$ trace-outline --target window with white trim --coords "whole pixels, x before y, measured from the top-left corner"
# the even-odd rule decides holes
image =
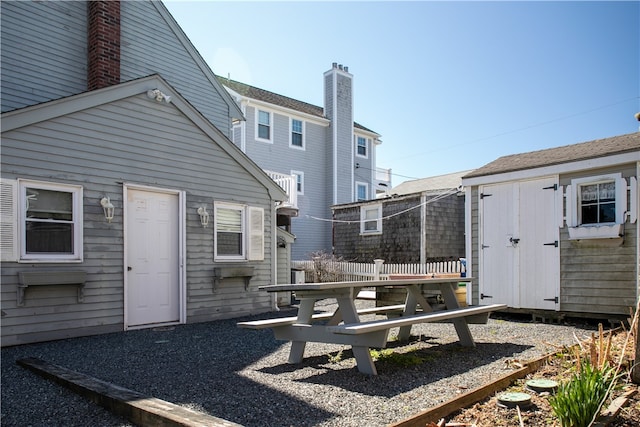
[[[573,179],[566,189],[566,218],[570,240],[609,238],[617,238],[621,236],[626,218],[627,210],[627,181],[620,173]]]
[[[296,190],[298,194],[303,195],[304,195],[304,173],[305,172],[292,170],[290,175],[294,175],[296,178]]]
[[[256,139],[271,142],[272,140],[272,131],[271,126],[272,120],[272,116],[270,112],[261,110],[256,110]]]
[[[382,204],[373,204],[371,205],[367,205],[361,206],[360,217],[361,215],[360,224],[361,224],[360,231],[361,234],[382,234]]]
[[[81,186],[22,180],[18,180],[18,206],[20,222],[20,260],[32,262],[57,262],[82,261],[83,253],[83,227],[82,190]]]
[[[367,138],[359,136],[357,136],[356,139],[356,154],[361,157],[368,157],[368,142]]]
[[[291,118],[290,121],[290,146],[293,148],[304,149],[304,123],[303,121]]]
[[[624,213],[626,210],[626,198],[627,186],[626,181],[619,173],[585,178],[573,179],[571,185],[575,194],[569,202],[576,208],[572,216],[570,225],[577,226],[594,226],[610,224],[620,224],[624,222]]]
[[[264,209],[240,204],[221,202],[214,202],[214,260],[264,260]]]
[[[356,201],[362,201],[367,200],[369,199],[368,194],[368,185],[367,183],[357,182],[356,185]]]

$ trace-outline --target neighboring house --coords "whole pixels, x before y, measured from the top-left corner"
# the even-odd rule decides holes
[[[445,175],[404,182],[390,190],[389,196],[367,201],[333,206],[334,255],[347,261],[358,262],[371,262],[375,259],[383,259],[387,263],[421,263],[456,260],[465,256],[464,220],[465,200],[460,188],[462,176],[470,171],[465,171]]]
[[[462,181],[466,191],[467,267],[474,279],[472,300],[475,304],[504,303],[514,309],[568,313],[574,315],[628,316],[638,297],[638,174],[640,162],[640,132],[572,145],[502,157],[466,175]]]
[[[331,252],[332,229],[330,220],[331,205],[370,199],[376,197],[376,192],[390,185],[389,172],[376,169],[376,146],[380,144],[380,135],[354,122],[353,77],[346,67],[334,63],[332,68],[324,74],[324,108],[293,99],[235,81],[219,77],[220,81],[238,103],[247,120],[236,123],[233,132],[233,142],[263,169],[276,173],[295,176],[297,184],[297,203],[300,215],[292,218],[289,231],[297,237],[291,251],[294,260],[308,259],[311,252],[322,251]]]
[[[277,281],[277,246],[283,232],[277,228],[279,207],[288,198],[284,190],[229,140],[231,121],[243,115],[160,2],[2,2],[2,164],[1,305],[3,346],[157,326],[233,317],[272,310],[275,300],[257,287]]]

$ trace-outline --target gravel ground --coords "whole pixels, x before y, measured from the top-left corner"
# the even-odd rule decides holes
[[[308,343],[303,364],[290,366],[287,362],[289,343],[274,340],[271,330],[246,330],[235,327],[236,321],[265,318],[261,316],[126,332],[4,348],[1,353],[1,425],[6,426],[128,426],[132,424],[83,398],[17,365],[16,359],[34,357],[161,399],[201,411],[247,426],[384,426],[404,419],[490,381],[514,369],[512,361],[525,362],[554,350],[558,346],[575,344],[577,338],[589,337],[594,327],[583,324],[544,324],[502,316],[490,319],[488,325],[469,325],[477,345],[474,349],[457,345],[457,336],[451,324],[422,324],[413,327],[411,340],[407,343],[390,342],[389,347],[400,353],[408,353],[421,357],[423,364],[402,367],[398,362],[381,360],[376,363],[379,375],[374,377],[359,374],[348,346]],[[284,310],[273,317],[292,315],[294,311]],[[328,310],[334,307],[330,300],[324,306]]]

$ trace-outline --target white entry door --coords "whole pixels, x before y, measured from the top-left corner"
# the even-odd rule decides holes
[[[481,218],[480,289],[480,303],[503,303],[513,308],[559,310],[559,229],[557,223],[558,216],[556,204],[557,178],[551,177],[522,182],[483,186],[480,191]]]
[[[136,189],[127,189],[126,194],[127,213],[125,270],[126,280],[125,293],[126,327],[147,327],[171,323],[178,323],[181,319],[181,294],[179,205],[180,201],[179,194]]]

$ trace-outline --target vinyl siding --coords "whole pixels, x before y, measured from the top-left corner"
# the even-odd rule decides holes
[[[602,241],[578,242],[568,240],[567,226],[561,230],[561,242],[560,246],[561,262],[560,266],[561,278],[560,309],[564,311],[586,313],[629,314],[630,308],[635,307],[637,271],[637,224],[631,224],[627,221],[624,227],[624,240],[622,246],[602,246]],[[616,168],[591,171],[587,173],[573,174],[561,176],[560,184],[564,186],[571,184],[571,179],[620,172],[629,182],[629,177],[636,176],[635,163]],[[629,196],[626,203],[630,203]]]
[[[8,1],[1,4],[2,70],[2,112],[8,111],[80,93],[87,91],[87,4],[83,1],[50,1],[46,2],[24,1]],[[159,10],[167,11],[162,4],[153,4],[147,1],[123,1],[121,5],[121,81],[128,81],[158,73],[173,86],[229,138],[231,129],[230,108],[226,100],[211,81],[205,71],[211,71],[166,11],[167,20]]]
[[[63,2],[3,1],[0,5],[1,33],[2,47],[1,51],[2,73],[2,112],[8,111],[71,95],[85,91],[87,86],[87,61],[86,56],[87,32],[86,25],[87,11],[85,2]]]
[[[126,81],[153,74],[159,74],[173,86],[199,110],[208,119],[230,139],[231,124],[229,107],[199,66],[205,63],[197,63],[158,10],[162,5],[155,6],[149,2],[130,2],[126,1],[121,3],[121,80]]]
[[[272,111],[272,123],[273,143],[255,140],[255,131],[256,109],[252,107],[246,107],[246,154],[263,169],[286,174],[290,174],[292,170],[304,172],[304,195],[298,195],[299,216],[292,218],[292,233],[297,237],[292,247],[292,259],[298,260],[307,259],[312,252],[323,250],[331,254],[331,223],[310,218],[330,218],[331,214],[328,190],[324,184],[329,170],[326,154],[327,127],[311,122],[305,122],[305,150],[296,149],[289,146],[289,116]]]
[[[123,278],[123,182],[186,191],[187,289],[187,322],[195,322],[230,317],[270,310],[270,297],[256,288],[270,282],[271,237],[271,201],[264,186],[254,178],[171,104],[151,102],[144,93],[133,97],[3,133],[2,178],[21,178],[82,185],[84,193],[84,262],[72,264],[31,264],[3,263],[1,302],[3,314],[2,345],[104,332],[121,331],[124,323]],[[214,200],[244,203],[265,208],[265,262],[246,262],[256,269],[247,292],[242,279],[224,279],[214,293],[212,283],[213,257],[213,228],[201,227],[196,209],[203,204],[211,207]],[[75,286],[44,286],[26,290],[24,307],[16,307],[16,289],[19,271],[79,270],[87,272],[84,303],[77,303]],[[116,208],[116,217],[111,224],[106,223],[98,201],[107,194]]]

